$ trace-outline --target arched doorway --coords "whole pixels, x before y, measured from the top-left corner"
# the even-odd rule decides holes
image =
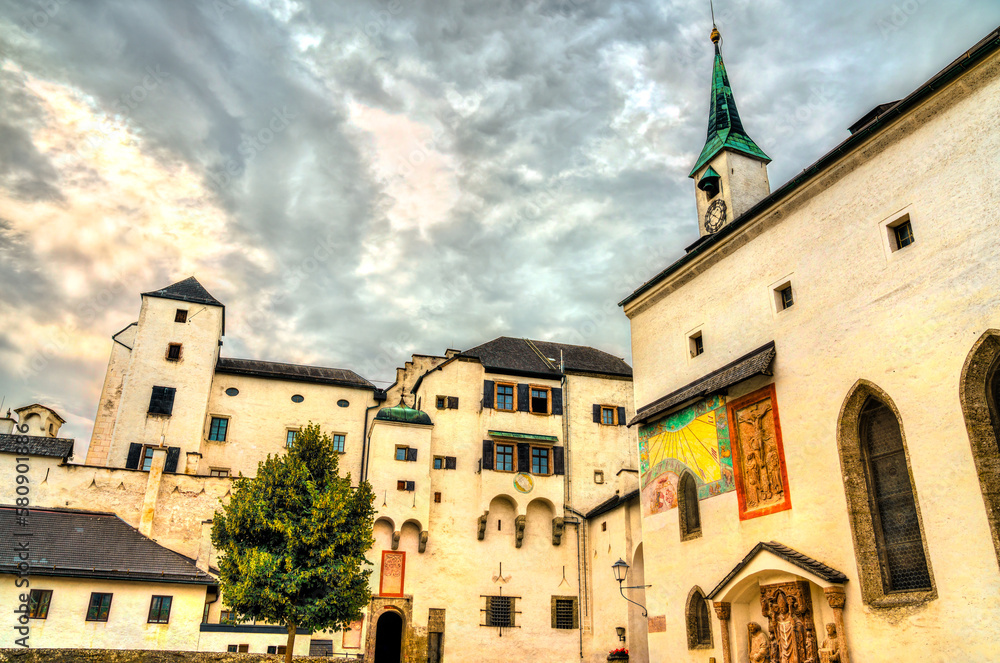
[[[401,657],[402,634],[403,622],[402,617],[396,612],[388,610],[379,617],[376,628],[376,635],[374,663],[400,663]]]

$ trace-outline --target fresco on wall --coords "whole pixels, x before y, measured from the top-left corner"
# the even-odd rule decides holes
[[[717,395],[652,423],[642,425],[639,430],[641,490],[644,515],[652,515],[676,507],[678,482],[684,471],[689,471],[695,478],[700,500],[735,490],[725,398]]]

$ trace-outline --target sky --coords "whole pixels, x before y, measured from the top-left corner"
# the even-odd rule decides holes
[[[705,140],[713,50],[708,0],[411,0],[195,1],[0,0],[0,393],[5,409],[40,401],[67,419],[61,434],[88,442],[114,334],[137,318],[141,294],[194,275],[227,309],[223,355],[349,368],[385,387],[410,354],[469,348],[502,335],[590,345],[630,360],[628,321],[616,303],[679,256],[698,234],[690,169]],[[1000,24],[1000,4],[992,0],[845,0],[833,2],[718,0],[715,13],[731,83],[745,128],[772,159],[768,175],[775,189],[847,137],[848,126],[877,104],[902,98]]]

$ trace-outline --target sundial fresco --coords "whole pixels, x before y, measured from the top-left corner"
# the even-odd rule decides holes
[[[734,483],[729,431],[724,397],[716,396],[705,400],[651,424],[644,425],[639,429],[640,467],[643,509],[646,514],[654,514],[674,508],[677,504],[677,485],[684,471],[689,471],[695,479],[700,500],[734,490]]]

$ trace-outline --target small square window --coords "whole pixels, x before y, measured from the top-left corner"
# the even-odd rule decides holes
[[[514,400],[514,390],[515,386],[511,384],[498,384],[496,387],[496,410],[512,411],[515,409]]]
[[[234,621],[236,617],[235,613],[232,610],[224,609],[220,611],[220,617],[219,624],[226,624],[230,623]],[[236,651],[234,648],[232,651]],[[235,647],[235,645],[232,646]]]
[[[228,424],[229,419],[224,417],[216,417],[212,416],[211,421],[209,435],[208,439],[211,441],[218,441],[223,442],[227,440]]]
[[[29,610],[28,619],[46,619],[52,594],[52,590],[45,590],[31,589],[29,596]]]
[[[601,531],[606,531],[607,529],[607,525],[606,521],[605,521],[601,523]]]
[[[445,468],[445,458],[440,456],[435,456],[433,460],[433,468],[436,470],[440,470]]]
[[[148,623],[165,624],[169,623],[169,618],[172,601],[172,596],[152,596],[148,618]]]
[[[108,622],[110,607],[113,595],[110,593],[92,593],[86,617],[86,621],[91,621]]]
[[[436,396],[436,405],[437,409],[447,409],[447,397],[443,396]]]
[[[894,246],[894,251],[904,248],[912,244],[915,240],[911,223],[908,216],[904,220],[890,227],[893,234]]]
[[[792,290],[792,286],[789,284],[778,290],[778,302],[780,306],[780,310],[784,310],[790,308],[794,303]]]
[[[604,472],[601,470],[594,470],[594,482],[597,484],[604,484]]]
[[[237,653],[238,649],[238,645],[232,644],[228,645],[227,646],[227,652],[230,653]]]
[[[435,492],[434,495],[434,502],[437,503],[441,503],[442,496],[442,492]]]
[[[176,309],[175,316],[175,323],[185,323],[187,320],[187,315],[188,311],[184,309]]]
[[[299,431],[294,429],[288,429],[286,432],[286,447],[290,448],[294,443]]]
[[[485,626],[494,627],[511,627],[515,626],[515,603],[516,597],[500,596],[487,596],[485,613],[486,621]]]
[[[395,451],[395,460],[400,461],[410,461],[412,462],[417,460],[417,449],[415,448],[404,446],[396,446]]]
[[[406,481],[402,480],[397,480],[397,490],[401,491],[405,491],[406,489]]]
[[[346,435],[342,434],[333,434],[332,438],[333,442],[333,446],[335,451],[340,453],[344,453],[345,449]]]
[[[601,406],[601,423],[604,425],[616,425],[617,423],[616,418],[617,412],[615,407]]]
[[[573,597],[552,597],[552,628],[561,629],[573,629],[577,628],[577,611],[576,609],[577,599]]]
[[[704,353],[703,337],[701,332],[698,332],[689,337],[689,344],[691,357],[696,357]]]
[[[495,470],[502,471],[511,472],[515,471],[514,466],[514,445],[496,444]]]
[[[550,449],[548,448],[532,447],[532,473],[540,475],[548,475],[550,466],[549,460],[550,456]]]
[[[210,468],[210,477],[226,477],[230,476],[230,468]]]
[[[181,358],[181,351],[182,345],[177,343],[168,344],[166,360],[171,361],[179,361]]]
[[[532,413],[549,414],[550,390],[547,388],[532,387],[530,393],[531,393],[530,404],[530,410]]]

